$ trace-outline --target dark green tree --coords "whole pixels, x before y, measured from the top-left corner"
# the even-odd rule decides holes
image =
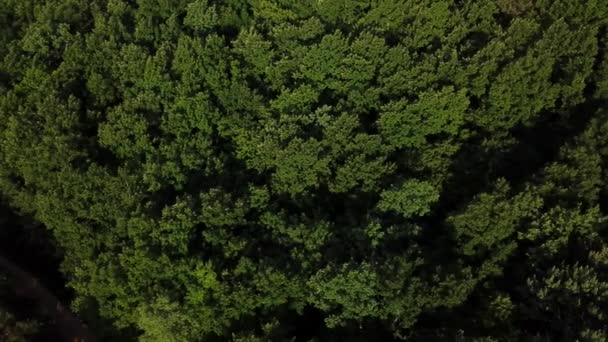
[[[16,207],[45,224],[64,253],[62,269],[77,297],[72,306],[83,311],[94,306],[120,328],[138,328],[143,341],[290,340],[314,325],[312,338],[341,340],[354,336],[457,340],[518,340],[534,335],[540,339],[599,340],[606,338],[605,213],[606,182],[605,107],[608,94],[606,49],[608,8],[604,0],[472,0],[293,1],[289,0],[174,1],[68,0],[26,1],[0,0],[0,20],[13,23],[0,29],[0,190]]]

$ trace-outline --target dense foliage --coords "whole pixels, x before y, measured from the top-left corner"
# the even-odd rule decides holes
[[[0,191],[16,207],[46,225],[65,254],[62,269],[76,293],[75,308],[84,311],[94,307],[119,327],[140,329],[142,341],[260,340],[378,338],[502,341],[522,339],[608,341],[608,210],[606,206],[608,149],[608,1],[595,0],[0,0]]]

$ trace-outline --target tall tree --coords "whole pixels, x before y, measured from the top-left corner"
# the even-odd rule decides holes
[[[305,315],[326,339],[385,332],[398,338],[483,339],[519,339],[526,336],[604,339],[604,215],[606,150],[602,142],[607,91],[606,32],[608,9],[604,0],[481,0],[469,1],[439,0],[315,1],[269,0],[193,1],[49,0],[44,2],[0,0],[0,19],[15,22],[0,33],[0,190],[14,205],[46,225],[65,254],[62,268],[77,296],[72,306],[81,310],[95,306],[119,328],[136,327],[150,341],[197,341],[209,339],[282,340],[302,333]],[[532,328],[521,322],[538,322]]]

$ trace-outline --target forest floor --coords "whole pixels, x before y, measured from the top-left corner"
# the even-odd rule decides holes
[[[59,334],[65,338],[65,341],[74,342],[94,342],[95,340],[87,328],[80,319],[67,308],[35,277],[8,259],[0,255],[0,269],[3,269],[11,278],[15,294],[21,297],[25,297],[33,300],[37,302],[40,308],[54,323],[57,328]]]

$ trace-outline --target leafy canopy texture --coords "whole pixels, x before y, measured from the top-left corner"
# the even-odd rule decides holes
[[[608,161],[608,3],[604,0],[224,0],[0,0],[0,89],[0,191],[17,209],[34,216],[50,229],[64,254],[62,270],[76,294],[74,309],[86,311],[93,305],[120,329],[136,329],[142,341],[289,340],[295,337],[314,340],[381,339],[515,341],[534,336],[537,340],[602,341],[608,340],[608,226],[606,168]]]

